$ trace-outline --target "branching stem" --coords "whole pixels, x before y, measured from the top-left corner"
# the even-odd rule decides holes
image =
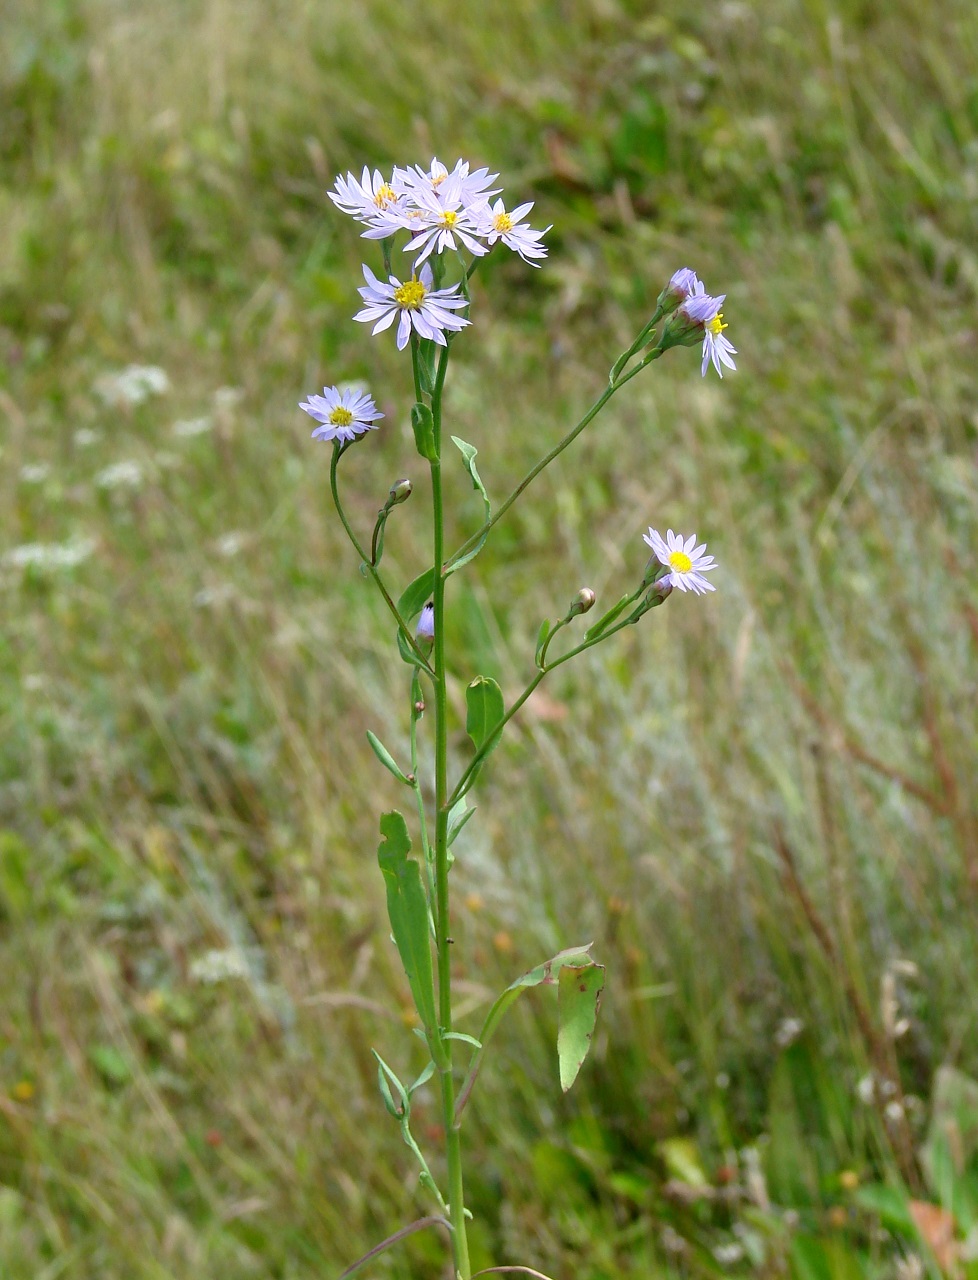
[[[557,458],[582,432],[604,407],[616,392],[650,363],[663,354],[662,348],[655,348],[630,370],[615,378],[573,428],[541,459],[537,462],[498,508],[492,517],[453,554],[446,567],[450,571],[454,564],[491,531],[496,524],[539,474]]]
[[[365,551],[352,527],[341,502],[338,491],[337,467],[339,459],[345,449],[338,441],[334,446],[330,468],[330,485],[333,501],[342,524],[363,565],[370,574],[396,622],[399,630],[413,653],[419,665],[431,675],[432,670],[425,656],[421,651],[413,635],[394,602],[379,571]]]

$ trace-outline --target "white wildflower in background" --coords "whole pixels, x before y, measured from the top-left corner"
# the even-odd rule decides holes
[[[242,387],[222,385],[213,392],[213,400],[216,410],[223,411],[232,409],[240,403],[245,397],[245,392]]]
[[[180,420],[174,423],[172,427],[173,435],[180,438],[189,438],[206,433],[212,429],[213,421],[210,416],[204,415],[192,419]]]
[[[237,596],[236,588],[230,583],[220,583],[213,586],[203,587],[194,594],[192,601],[195,607],[202,608],[218,607],[227,603]]]
[[[680,1256],[686,1253],[689,1248],[688,1242],[668,1223],[660,1232],[660,1241],[663,1248],[666,1252],[674,1256]]]
[[[218,554],[225,558],[231,558],[239,554],[248,544],[250,540],[250,535],[242,531],[233,531],[223,535],[217,539],[215,546]]]
[[[650,527],[648,535],[643,535],[644,540],[660,562],[672,571],[667,576],[671,585],[684,591],[689,590],[699,594],[716,589],[703,575],[717,567],[713,555],[704,555],[706,544],[696,545],[696,536],[692,534],[685,538],[669,529],[665,541],[658,532]]]
[[[802,1033],[805,1025],[802,1019],[795,1017],[786,1017],[779,1024],[775,1032],[774,1041],[777,1047],[783,1049],[788,1047],[797,1040]]]
[[[737,1242],[717,1244],[713,1249],[713,1256],[721,1266],[732,1266],[742,1261],[745,1255],[744,1247]]]
[[[442,346],[446,345],[445,331],[458,332],[471,322],[451,313],[468,305],[466,300],[455,287],[436,290],[432,288],[433,278],[430,265],[426,263],[421,270],[420,276],[403,283],[390,275],[388,285],[381,282],[365,264],[362,268],[367,285],[358,290],[367,305],[354,316],[355,320],[367,323],[374,322],[373,334],[386,330],[398,318],[397,345],[399,351],[407,345],[412,329],[422,338],[429,339]]]
[[[904,1258],[895,1261],[894,1280],[924,1280],[926,1269],[923,1261],[917,1254],[911,1254]]]
[[[19,475],[21,480],[25,483],[30,484],[40,484],[49,477],[51,468],[47,463],[36,463],[34,464],[26,464],[21,467]]]
[[[143,467],[136,460],[123,460],[105,468],[96,475],[94,481],[98,488],[107,490],[125,488],[137,488],[142,484],[144,477]]]
[[[761,1154],[757,1146],[750,1145],[743,1148],[740,1153],[744,1187],[749,1201],[765,1213],[770,1212],[771,1204]]]
[[[91,446],[98,442],[101,438],[101,433],[97,431],[87,428],[81,428],[74,432],[73,439],[74,444],[80,448],[86,448]]]
[[[498,239],[530,265],[540,266],[531,259],[546,257],[547,248],[540,243],[543,236],[552,228],[552,224],[542,231],[532,230],[526,222],[521,221],[534,205],[531,201],[520,205],[510,213],[506,212],[503,200],[498,198],[490,209],[487,205],[480,218],[480,230],[485,237],[487,245],[492,246]]]
[[[340,388],[333,386],[324,388],[322,395],[311,395],[306,402],[301,402],[299,407],[321,424],[311,433],[314,439],[325,440],[350,441],[368,430],[376,429],[375,422],[385,416],[377,410],[371,396],[354,387]]]
[[[90,538],[79,538],[63,543],[35,543],[23,544],[7,551],[0,560],[3,566],[15,569],[33,569],[41,571],[73,568],[88,558],[96,548],[95,540]]]
[[[103,374],[96,382],[95,390],[107,404],[120,407],[132,407],[144,402],[151,396],[164,394],[170,390],[170,381],[165,371],[161,367],[131,364],[119,372]]]
[[[874,1102],[876,1090],[874,1077],[872,1073],[868,1073],[859,1079],[855,1087],[855,1094],[860,1103],[864,1105],[869,1105]]]
[[[239,948],[234,947],[221,950],[213,948],[191,962],[189,970],[192,979],[206,985],[214,985],[224,981],[249,977],[250,971],[246,958]]]

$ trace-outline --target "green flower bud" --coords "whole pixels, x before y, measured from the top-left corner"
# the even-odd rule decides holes
[[[596,598],[595,593],[592,589],[586,587],[580,589],[570,607],[568,613],[568,617],[571,618],[585,614],[594,606]]]
[[[404,478],[397,481],[391,488],[389,492],[389,507],[403,503],[410,497],[413,490],[412,482],[408,478]]]
[[[669,572],[669,567],[663,563],[655,554],[648,561],[644,573],[642,586],[649,586]]]

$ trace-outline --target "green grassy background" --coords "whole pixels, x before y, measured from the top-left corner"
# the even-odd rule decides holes
[[[463,156],[500,170],[510,199],[535,198],[534,225],[554,224],[543,271],[496,253],[475,288],[474,327],[455,344],[448,396],[451,430],[476,444],[489,491],[499,499],[590,403],[674,268],[692,265],[725,302],[739,372],[700,380],[697,352],[674,351],[629,386],[514,511],[452,596],[453,705],[477,671],[517,693],[528,676],[539,619],[558,616],[582,584],[611,604],[645,566],[645,527],[696,529],[720,562],[714,597],[675,597],[626,635],[552,677],[481,779],[454,870],[455,948],[464,1029],[475,1033],[489,995],[559,947],[592,939],[609,977],[593,1056],[567,1099],[557,1086],[553,1003],[535,993],[510,1015],[467,1116],[475,1262],[531,1264],[556,1277],[879,1277],[978,1273],[978,1093],[976,732],[978,332],[978,20],[972,2],[516,3],[480,6],[312,0],[7,0],[0,25],[0,607],[0,1275],[9,1280],[327,1277],[426,1206],[409,1155],[378,1101],[371,1045],[406,1077],[421,1065],[375,867],[377,812],[404,799],[366,747],[368,727],[402,750],[406,690],[388,626],[328,508],[328,457],[295,402],[324,383],[364,377],[389,416],[344,464],[350,508],[364,530],[399,475],[420,491],[392,520],[387,557],[400,584],[426,566],[425,484],[408,426],[409,374],[393,343],[350,323],[365,246],[324,195],[338,171]],[[419,1234],[364,1273],[396,1280],[446,1274],[443,1240]],[[908,1196],[952,1213],[955,1261],[914,1230]],[[132,363],[165,369],[168,389],[120,404],[116,374]],[[451,476],[454,542],[476,525],[472,490],[460,466]],[[418,1140],[437,1149],[437,1107],[419,1103]]]

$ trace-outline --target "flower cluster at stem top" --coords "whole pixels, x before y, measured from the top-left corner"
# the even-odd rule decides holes
[[[394,168],[390,179],[365,166],[358,180],[352,172],[338,178],[328,195],[337,208],[364,225],[363,238],[388,241],[402,231],[408,236],[403,250],[415,254],[409,279],[390,274],[384,283],[364,264],[365,285],[358,290],[365,304],[353,319],[372,324],[373,335],[395,326],[397,348],[403,350],[413,336],[441,346],[472,322],[462,313],[470,306],[464,279],[448,287],[436,287],[442,280],[441,254],[469,252],[473,264],[500,241],[533,267],[548,254],[542,238],[551,227],[535,231],[524,220],[534,205],[527,201],[508,211],[495,183],[499,175],[459,159],[451,170],[435,158],[427,171],[417,165]],[[721,307],[727,295],[710,296],[694,270],[685,267],[675,271],[659,297],[657,315],[667,317],[658,347],[691,346],[702,340],[702,376],[712,364],[722,379],[724,367],[734,370],[736,350],[726,336]],[[669,529],[665,538],[651,527],[644,540],[654,553],[644,577],[661,602],[674,588],[700,594],[716,589],[704,575],[718,566],[694,534],[684,537]],[[331,387],[299,404],[318,424],[312,436],[342,447],[374,428],[382,416],[370,395],[358,387]],[[434,610],[430,603],[422,612],[415,639],[427,648],[432,643]],[[389,262],[390,246],[385,244],[385,262]]]
[[[704,377],[711,361],[721,379],[723,375],[722,364],[731,369],[737,369],[732,357],[737,351],[723,333],[726,326],[720,309],[727,295],[710,296],[694,271],[684,267],[673,274],[663,296],[671,304],[675,314],[672,323],[672,333],[677,344],[692,345],[703,337],[701,373]]]
[[[431,255],[465,248],[475,257],[484,256],[498,239],[531,265],[547,254],[541,239],[551,227],[535,231],[523,220],[533,206],[532,202],[524,203],[507,213],[503,199],[491,200],[501,189],[490,189],[498,177],[484,168],[471,171],[468,162],[459,159],[451,171],[434,157],[427,172],[419,166],[395,167],[390,180],[365,166],[359,181],[351,172],[337,179],[333,190],[327,194],[337,207],[366,226],[363,236],[369,239],[386,239],[403,230],[411,235],[403,250],[415,254],[414,271]]]

